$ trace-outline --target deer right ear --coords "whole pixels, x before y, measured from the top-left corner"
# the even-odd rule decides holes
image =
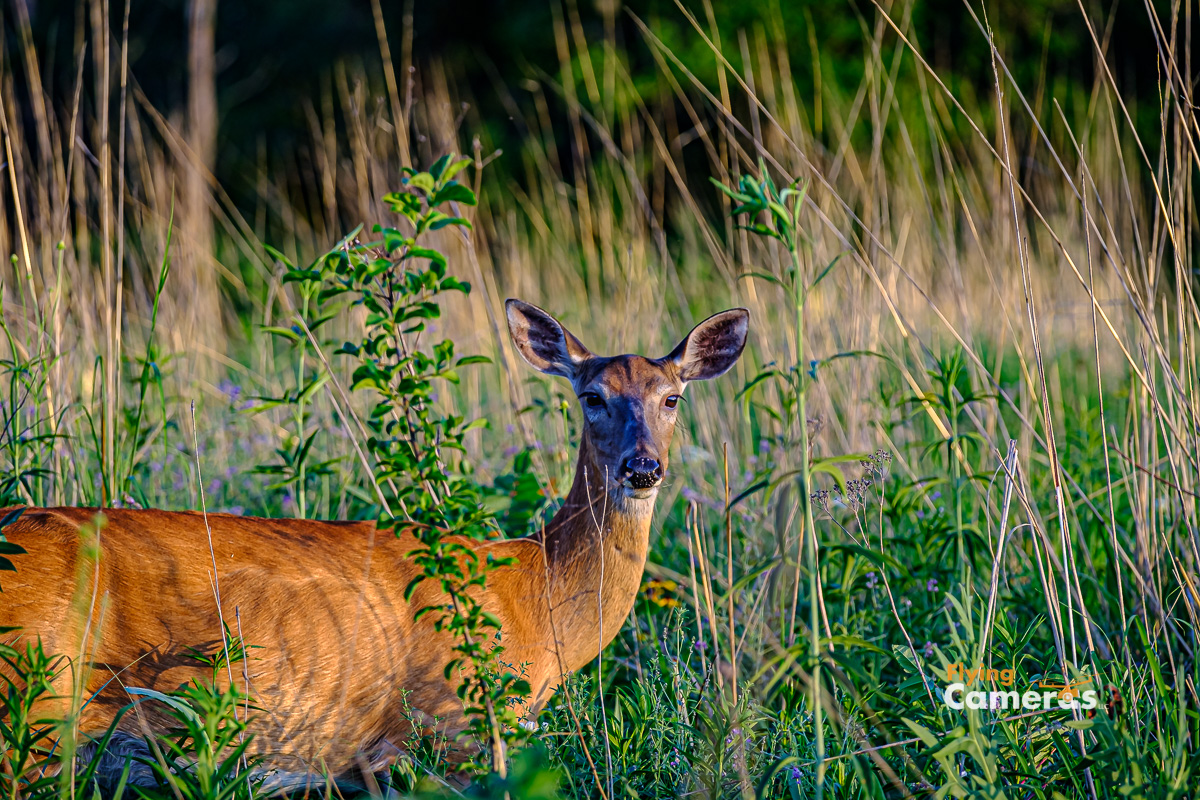
[[[748,333],[749,313],[745,308],[736,308],[713,315],[696,326],[665,360],[674,362],[678,368],[681,380],[685,382],[714,379],[729,370],[739,358],[745,347]]]
[[[592,357],[591,352],[572,334],[547,312],[533,305],[514,299],[508,299],[505,305],[510,335],[517,350],[530,365],[543,373],[561,376],[573,381],[579,364]]]

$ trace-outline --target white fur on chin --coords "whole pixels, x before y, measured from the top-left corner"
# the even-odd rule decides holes
[[[657,496],[659,490],[659,486],[650,487],[641,489],[627,486],[622,486],[621,496],[625,501],[637,503],[652,502]]]

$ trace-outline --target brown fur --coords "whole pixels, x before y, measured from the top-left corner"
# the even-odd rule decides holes
[[[28,553],[12,557],[18,571],[4,579],[0,603],[0,626],[18,626],[25,638],[40,637],[46,651],[66,655],[86,677],[81,731],[100,732],[131,698],[123,687],[144,687],[166,692],[210,672],[187,655],[189,647],[214,652],[222,643],[212,576],[215,558],[225,623],[253,647],[246,662],[232,665],[234,683],[253,697],[260,712],[254,722],[256,751],[272,754],[272,764],[288,770],[325,769],[340,775],[365,761],[375,767],[404,743],[412,728],[401,712],[402,693],[427,722],[456,733],[465,722],[454,684],[442,676],[453,642],[433,630],[431,615],[414,622],[413,610],[444,602],[433,582],[421,583],[410,603],[402,595],[417,569],[407,555],[419,546],[410,533],[381,533],[371,524],[281,520],[153,510],[54,508],[28,510],[3,533]],[[579,394],[604,393],[604,409],[586,408],[576,476],[563,506],[538,536],[468,545],[518,562],[491,572],[481,601],[501,620],[506,662],[524,670],[533,690],[528,711],[536,714],[566,673],[587,664],[615,637],[636,599],[646,558],[656,489],[632,489],[620,479],[621,464],[635,455],[666,461],[676,413],[663,400],[682,391],[687,376],[704,379],[684,346],[701,334],[729,336],[730,319],[702,323],[670,357],[654,361],[637,356],[595,358],[559,325],[559,344],[571,337],[569,377]],[[711,372],[723,373],[742,350],[745,316],[733,330],[737,346],[712,356],[720,342],[700,341]],[[134,733],[166,724],[147,702],[120,724]],[[80,532],[102,512],[98,560],[84,547]],[[510,324],[517,347],[532,362],[528,348],[510,302]],[[57,688],[69,695],[71,670],[65,670]],[[516,313],[546,313],[520,303]],[[64,713],[67,699],[50,712]]]

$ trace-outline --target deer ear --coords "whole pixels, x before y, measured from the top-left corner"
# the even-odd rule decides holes
[[[721,312],[699,323],[664,360],[672,362],[678,367],[681,380],[686,382],[716,378],[730,369],[741,355],[745,346],[748,332],[749,313],[744,307]]]
[[[517,350],[530,365],[543,373],[561,376],[573,381],[579,364],[592,357],[592,353],[551,315],[542,309],[515,299],[508,299],[505,305],[510,335]]]

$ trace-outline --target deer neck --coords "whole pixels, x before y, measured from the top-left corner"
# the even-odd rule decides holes
[[[586,438],[581,445],[574,481],[562,507],[545,527],[544,537],[553,628],[556,634],[563,665],[572,672],[592,660],[616,635],[629,614],[639,590],[647,556],[650,530],[656,496],[640,499],[628,496],[620,485],[595,466],[591,447]]]

